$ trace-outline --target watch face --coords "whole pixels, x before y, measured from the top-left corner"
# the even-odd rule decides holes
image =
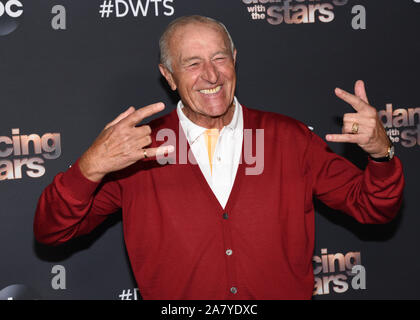
[[[389,150],[389,156],[388,154],[389,159],[392,159],[394,157],[395,149],[394,151],[394,146],[392,145]]]

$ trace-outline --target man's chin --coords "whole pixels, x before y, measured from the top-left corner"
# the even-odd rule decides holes
[[[232,107],[233,106],[233,102],[231,103],[222,102],[220,103],[208,104],[204,104],[202,105],[207,107],[204,109],[209,116],[214,118],[223,116],[227,113],[229,112],[231,106]]]
[[[227,114],[229,110],[229,105],[228,107],[224,106],[222,107],[214,107],[210,109],[209,110],[207,113],[208,116],[212,118],[218,118],[223,116]]]

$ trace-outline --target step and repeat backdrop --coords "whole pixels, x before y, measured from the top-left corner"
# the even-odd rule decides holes
[[[57,247],[49,247],[36,242],[32,229],[36,204],[41,193],[57,173],[64,171],[86,150],[106,124],[131,105],[137,108],[162,100],[166,105],[164,114],[174,110],[178,97],[170,91],[158,69],[158,40],[166,25],[172,20],[183,15],[198,14],[215,18],[227,25],[238,51],[236,97],[247,107],[285,114],[303,122],[319,135],[341,132],[341,116],[353,110],[334,95],[335,86],[353,92],[355,80],[364,79],[370,103],[376,108],[404,166],[406,182],[403,205],[397,218],[386,225],[362,225],[340,212],[335,211],[316,201],[316,246],[313,257],[315,279],[313,299],[420,299],[420,259],[417,253],[420,240],[419,190],[420,138],[419,57],[420,1],[414,0],[146,0],[0,0],[0,299],[85,299],[140,300],[141,292],[134,280],[124,245],[120,212],[115,213],[92,233]],[[346,144],[330,144],[331,148],[363,169],[366,164],[366,155],[355,146]]]

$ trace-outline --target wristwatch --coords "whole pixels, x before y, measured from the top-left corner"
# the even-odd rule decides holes
[[[389,138],[390,146],[389,144],[387,155],[383,157],[377,158],[371,157],[372,160],[376,162],[385,162],[389,161],[393,158],[395,153],[395,149],[393,144],[391,140]]]

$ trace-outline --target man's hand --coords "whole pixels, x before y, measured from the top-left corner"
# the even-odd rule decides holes
[[[82,156],[79,161],[79,166],[82,174],[91,181],[98,182],[107,174],[124,168],[146,157],[152,157],[165,152],[170,152],[171,146],[159,148],[149,148],[145,149],[145,147],[151,144],[151,129],[147,124],[136,128],[136,125],[146,118],[163,110],[165,106],[163,103],[155,103],[137,110],[133,107],[129,108],[110,123],[106,125],[104,129],[89,148]]]
[[[369,105],[363,81],[360,80],[355,83],[355,95],[349,93],[338,88],[335,89],[336,95],[343,100],[351,105],[357,112],[344,114],[343,121],[342,134],[330,134],[326,135],[326,140],[332,142],[343,142],[356,143],[373,158],[377,158],[386,156],[388,152],[388,148],[390,144],[389,139],[375,108]]]

